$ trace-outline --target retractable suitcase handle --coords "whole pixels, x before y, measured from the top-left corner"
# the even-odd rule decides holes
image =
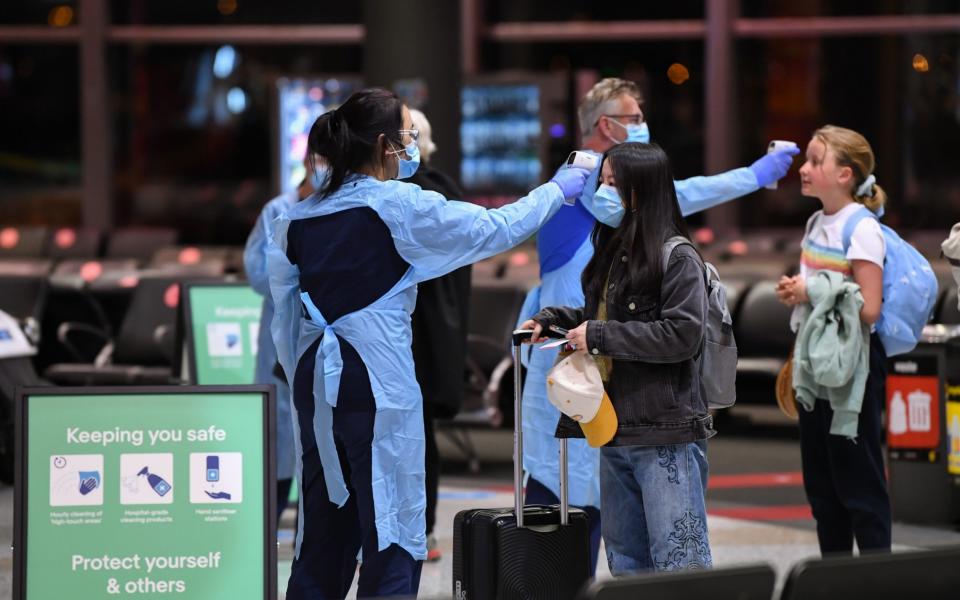
[[[514,371],[514,490],[516,523],[518,528],[523,528],[523,456],[522,411],[522,383],[520,354],[522,344],[532,338],[533,330],[528,330],[519,329],[512,331]],[[560,438],[560,505],[561,509],[560,520],[561,525],[568,525],[569,519],[567,438]]]

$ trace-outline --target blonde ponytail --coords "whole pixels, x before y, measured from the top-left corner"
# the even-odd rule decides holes
[[[884,190],[878,184],[874,183],[872,186],[872,196],[859,197],[855,196],[854,198],[856,202],[861,203],[873,212],[879,215],[885,206],[887,200],[887,196]]]
[[[868,183],[868,178],[874,177],[875,159],[871,146],[863,136],[856,131],[831,125],[827,125],[814,132],[814,137],[818,139],[833,150],[838,165],[850,167],[854,175],[854,180],[850,191],[855,201],[865,206],[877,215],[881,214],[887,201],[887,196],[884,190],[875,183],[875,177]]]

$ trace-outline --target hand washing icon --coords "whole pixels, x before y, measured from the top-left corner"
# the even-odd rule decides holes
[[[148,483],[153,490],[161,497],[165,496],[173,487],[168,482],[158,475],[149,472],[148,467],[144,466],[137,474],[139,476],[146,476]]]
[[[80,494],[85,496],[99,487],[101,482],[101,477],[99,471],[79,471],[79,490]]]

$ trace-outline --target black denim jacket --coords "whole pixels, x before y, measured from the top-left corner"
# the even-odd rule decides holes
[[[618,431],[608,446],[679,444],[709,438],[715,434],[705,398],[700,393],[698,361],[704,335],[707,310],[707,295],[702,260],[691,246],[685,244],[677,247],[671,255],[658,295],[637,290],[619,290],[619,286],[626,285],[626,254],[615,260],[608,282],[607,299],[607,321],[589,320],[587,327],[588,353],[612,357],[613,368],[605,388],[618,415]],[[547,307],[532,318],[546,328],[551,324],[572,330],[585,320],[584,315],[596,316],[599,298],[587,298],[585,308]],[[582,437],[581,428],[572,420],[562,414],[556,437]]]

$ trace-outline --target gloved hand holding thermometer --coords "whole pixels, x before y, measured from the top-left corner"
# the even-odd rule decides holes
[[[588,154],[581,152],[573,152],[567,163],[556,172],[550,181],[557,184],[561,189],[568,204],[573,204],[576,198],[580,196],[587,179],[590,175],[593,169],[587,168],[583,161],[573,161],[574,155],[584,156],[595,161],[596,158]]]
[[[768,153],[756,161],[749,167],[757,178],[758,186],[770,189],[777,189],[777,181],[786,175],[792,163],[793,157],[801,152],[795,142],[774,139],[768,146]]]

